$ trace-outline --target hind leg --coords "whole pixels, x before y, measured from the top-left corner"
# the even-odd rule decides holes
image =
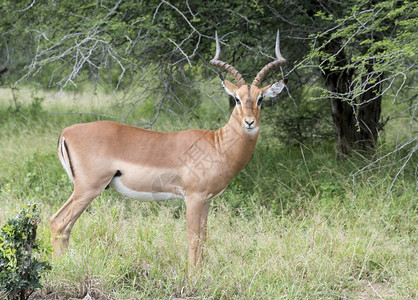
[[[58,256],[63,253],[69,244],[69,239],[73,225],[91,201],[99,195],[103,190],[105,186],[93,189],[81,188],[75,184],[75,188],[71,196],[68,200],[50,219],[50,227],[52,239],[51,240],[54,251],[54,256]]]

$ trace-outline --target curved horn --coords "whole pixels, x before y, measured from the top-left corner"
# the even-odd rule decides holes
[[[239,87],[246,84],[240,73],[232,66],[225,62],[219,60],[220,54],[220,45],[217,33],[217,31],[215,35],[216,39],[216,53],[214,57],[210,62],[211,65],[218,67],[226,71],[232,75],[233,75],[238,86]]]
[[[277,33],[275,51],[277,59],[276,61],[271,62],[262,68],[253,81],[252,85],[259,87],[263,80],[266,75],[270,72],[281,66],[287,62],[285,58],[282,57],[280,50],[280,44],[279,46],[280,40],[279,35],[279,31],[278,29]]]

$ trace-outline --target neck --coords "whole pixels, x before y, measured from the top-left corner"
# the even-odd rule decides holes
[[[215,132],[215,144],[218,152],[224,156],[227,164],[226,166],[235,173],[234,176],[247,164],[250,159],[255,147],[259,133],[259,131],[252,133],[247,132],[242,126],[241,122],[236,113],[235,108],[227,124]]]

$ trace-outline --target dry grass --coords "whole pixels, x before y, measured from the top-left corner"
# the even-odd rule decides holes
[[[270,146],[268,137],[263,137],[249,166],[235,180],[222,196],[214,200],[209,218],[209,234],[204,265],[198,277],[189,279],[185,274],[187,257],[187,241],[183,202],[178,201],[159,203],[141,203],[123,198],[109,190],[93,201],[74,227],[69,252],[63,257],[52,262],[53,270],[43,278],[44,288],[33,295],[32,299],[311,299],[413,299],[417,297],[417,219],[413,178],[407,173],[397,181],[392,197],[388,198],[385,189],[391,181],[390,175],[382,171],[360,176],[355,197],[351,193],[351,180],[345,169],[357,162],[348,162],[342,167],[333,165],[332,154],[324,154],[324,149],[317,151],[305,151],[303,157],[295,151]],[[75,121],[76,116],[21,111],[19,117],[7,115],[4,103],[0,110],[9,119],[1,124],[0,151],[0,222],[2,223],[20,209],[22,203],[37,202],[42,210],[42,222],[38,234],[44,248],[50,247],[47,220],[71,194],[71,184],[56,158],[55,149],[56,138],[64,125]]]

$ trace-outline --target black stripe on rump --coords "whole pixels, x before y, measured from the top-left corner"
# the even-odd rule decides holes
[[[64,146],[67,153],[67,155],[70,167],[70,171],[71,171],[73,178],[75,178],[75,175],[71,159],[70,153],[67,146],[65,139],[64,138],[63,145]],[[63,157],[65,160],[64,155],[63,151],[62,150]]]

